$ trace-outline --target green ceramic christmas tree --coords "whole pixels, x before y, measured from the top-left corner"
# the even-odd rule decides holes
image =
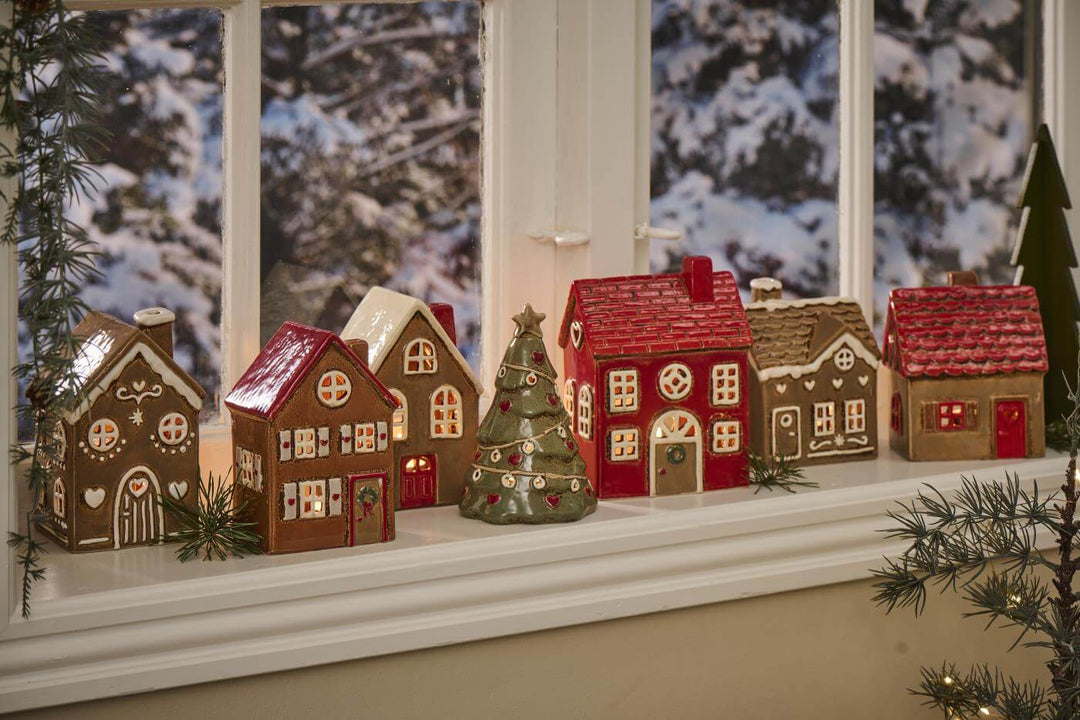
[[[595,491],[585,473],[585,465],[571,432],[571,420],[558,397],[556,375],[545,348],[540,323],[546,317],[528,305],[513,318],[517,328],[497,373],[495,398],[478,431],[478,449],[460,506],[462,515],[495,524],[568,522],[580,519],[596,509]]]
[[[1011,261],[1017,268],[1015,283],[1033,286],[1039,301],[1046,339],[1049,369],[1045,377],[1044,405],[1047,422],[1059,421],[1072,410],[1066,379],[1077,377],[1077,361],[1080,348],[1077,325],[1080,320],[1080,305],[1070,269],[1077,267],[1077,260],[1063,211],[1071,206],[1064,180],[1047,125],[1043,124],[1039,129],[1029,156],[1018,206],[1024,209]]]

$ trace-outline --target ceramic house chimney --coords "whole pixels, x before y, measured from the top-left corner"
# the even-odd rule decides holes
[[[144,331],[170,358],[173,354],[173,327],[175,320],[174,312],[162,307],[153,307],[137,311],[134,315],[135,326]]]
[[[751,297],[751,302],[755,302],[771,300],[780,300],[782,297],[782,283],[778,280],[768,277],[754,278],[750,283]]]
[[[977,274],[973,271],[963,270],[965,271],[949,271],[947,275],[947,281],[949,286],[975,286],[979,284]]]
[[[711,259],[703,256],[688,256],[683,259],[681,275],[692,303],[707,302],[714,302],[713,272]]]
[[[345,342],[348,347],[362,362],[366,366],[369,362],[369,350],[367,340],[357,338],[355,339],[346,339]]]
[[[436,319],[448,335],[452,343],[456,345],[457,341],[456,336],[456,328],[454,310],[451,305],[444,303],[430,303],[429,308]]]

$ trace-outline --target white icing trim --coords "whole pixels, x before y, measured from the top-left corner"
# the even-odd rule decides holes
[[[853,449],[837,450],[831,450],[812,453],[808,453],[807,458],[813,458],[842,455],[851,455],[872,452],[875,448],[871,446]]]
[[[778,458],[777,445],[777,416],[779,413],[793,411],[795,415],[794,426],[796,430],[796,443],[797,451],[795,455],[785,457],[792,460],[800,458],[802,454],[801,419],[801,407],[797,405],[792,405],[774,408],[770,420],[772,446],[771,444],[771,455]]]
[[[769,277],[762,277],[752,279],[749,284],[749,288],[765,291],[782,290],[782,283],[777,279]]]
[[[856,356],[868,363],[875,371],[879,365],[879,359],[867,349],[862,341],[850,331],[846,331],[835,340],[810,363],[805,365],[783,365],[761,370],[753,363],[759,379],[762,382],[788,376],[794,379],[818,372],[826,361],[845,344],[850,345]]]
[[[813,305],[824,305],[833,306],[841,304],[857,304],[856,300],[847,296],[828,296],[817,298],[784,300],[782,299],[774,299],[751,302],[745,306],[745,310],[759,309],[769,311],[791,308],[800,308]],[[751,281],[751,287],[754,287],[753,283],[757,281]]]
[[[420,313],[433,329],[452,358],[461,369],[478,394],[483,394],[483,386],[446,331],[434,316],[427,304],[418,299],[380,287],[370,289],[347,323],[340,336],[345,341],[359,339],[365,340],[368,344],[368,359],[370,371],[377,374],[401,336],[409,322],[416,313]]]
[[[161,498],[161,489],[159,481],[155,473],[147,467],[140,465],[129,469],[121,478],[115,487],[113,521],[113,533],[114,549],[119,549],[121,545],[119,516],[121,503],[125,493],[127,481],[135,474],[141,472],[145,474],[153,485],[157,494],[157,498]],[[161,535],[164,531],[164,522],[163,507],[160,502],[155,501],[152,510],[156,510],[158,517],[158,527],[160,531],[156,537],[149,538],[150,545],[161,541]]]
[[[163,382],[184,397],[196,411],[201,410],[202,400],[197,391],[193,389],[192,384],[170,368],[160,355],[142,342],[136,342],[121,359],[84,394],[82,402],[74,408],[65,412],[64,417],[73,426],[79,419],[113,383],[136,357],[142,357]]]
[[[100,543],[105,542],[110,542],[113,538],[105,537],[100,537],[98,538],[91,538],[85,539],[78,541],[78,545],[87,545]]]

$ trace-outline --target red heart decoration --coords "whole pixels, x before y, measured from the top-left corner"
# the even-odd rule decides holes
[[[508,460],[511,465],[516,466],[520,465],[523,459],[523,455],[519,453],[513,453],[508,456]]]
[[[539,365],[544,362],[545,356],[543,352],[539,351],[534,351],[532,354],[532,359],[535,364]]]
[[[512,403],[510,399],[506,399],[501,401],[499,405],[499,409],[504,413],[508,412],[510,410]]]
[[[329,444],[328,441],[329,440],[321,440],[320,443],[321,446],[326,446]]]
[[[340,494],[336,493],[335,493],[331,496],[334,501],[336,501],[340,498]]]
[[[547,401],[552,407],[556,407],[559,403],[559,399],[555,396],[550,394],[546,396]]]
[[[291,506],[295,505],[295,498],[288,498],[287,503],[287,504]]]
[[[586,494],[590,496],[592,495],[592,491],[591,486],[587,485],[586,484],[585,490]]]
[[[478,461],[481,457],[482,455],[481,451],[477,450],[474,457],[474,461]]]
[[[552,509],[557,508],[560,503],[560,496],[556,495],[549,495],[545,496],[545,500]]]
[[[500,500],[500,496],[496,494],[489,494],[487,497],[487,501],[489,505],[496,504]]]
[[[573,441],[568,439],[569,440],[566,440],[565,444],[568,449],[572,451],[574,450],[574,445]]]

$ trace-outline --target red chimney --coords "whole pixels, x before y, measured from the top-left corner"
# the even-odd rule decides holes
[[[453,307],[445,303],[430,303],[429,308],[436,319],[446,332],[452,343],[456,345],[456,327]]]
[[[369,359],[369,353],[367,340],[357,338],[355,339],[346,339],[345,343],[352,352],[362,361],[365,366],[368,365]]]
[[[714,302],[713,272],[711,258],[703,256],[688,256],[683,258],[682,267],[682,278],[686,287],[692,303],[707,302]]]

